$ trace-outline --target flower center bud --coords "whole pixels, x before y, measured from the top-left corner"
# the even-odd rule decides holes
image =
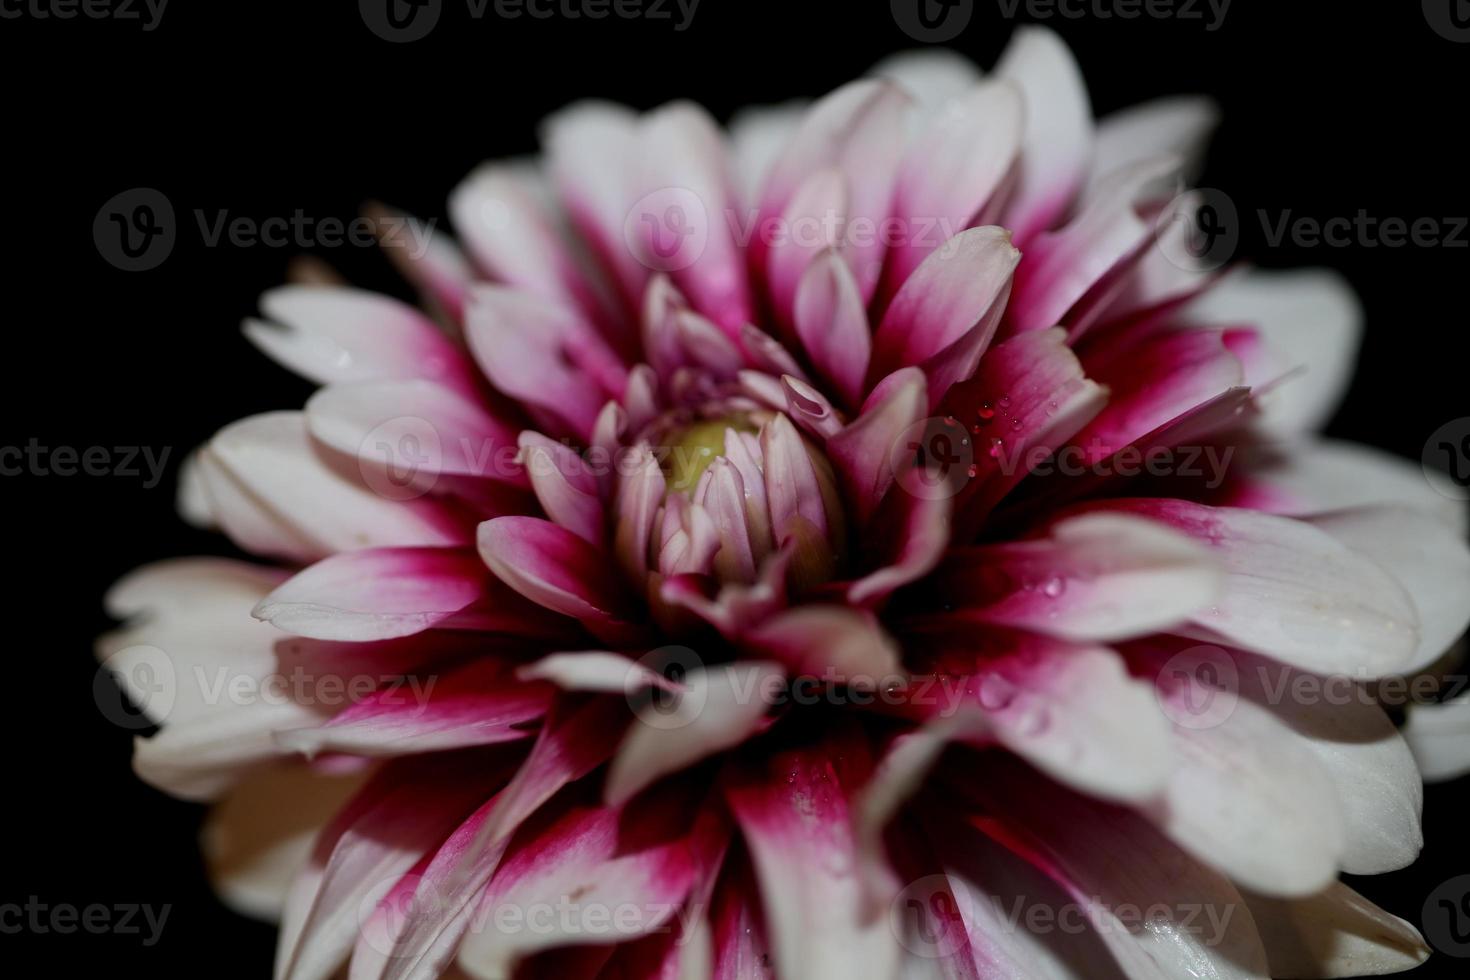
[[[845,533],[842,511],[831,468],[818,446],[802,435],[787,415],[746,405],[692,417],[684,412],[651,424],[637,441],[649,454],[634,483],[625,481],[622,496],[627,506],[620,514],[619,538],[632,548],[647,529],[646,549],[634,564],[647,569],[653,591],[674,575],[708,576],[715,585],[750,585],[779,570],[783,585],[798,593],[828,580],[835,573]],[[648,485],[661,479],[662,488]]]

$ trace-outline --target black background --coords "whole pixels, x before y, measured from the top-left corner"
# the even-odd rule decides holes
[[[106,586],[137,563],[182,553],[229,552],[223,541],[185,527],[173,515],[173,476],[184,453],[237,416],[300,405],[309,389],[253,352],[237,331],[260,291],[282,280],[289,249],[205,247],[191,213],[350,219],[370,197],[443,220],[447,190],[480,159],[532,152],[537,119],[578,96],[597,95],[641,107],[690,96],[724,119],[739,105],[819,95],[913,41],[898,29],[885,0],[825,4],[703,0],[688,31],[666,20],[470,20],[462,0],[448,0],[439,28],[418,43],[390,45],[367,31],[354,2],[228,4],[175,0],[151,33],[134,21],[0,19],[0,75],[4,96],[4,381],[1,445],[168,447],[170,476],[153,490],[131,477],[4,477],[10,733],[0,857],[0,901],[172,905],[161,943],[145,949],[136,935],[0,935],[5,964],[23,946],[51,975],[100,968],[117,975],[263,977],[269,970],[272,930],[228,914],[208,893],[193,840],[203,810],[172,801],[135,781],[128,767],[131,734],[107,722],[92,701],[92,637],[107,626],[99,601]],[[1357,386],[1330,431],[1417,459],[1430,432],[1467,412],[1462,368],[1467,248],[1269,248],[1254,212],[1440,219],[1470,213],[1464,189],[1465,106],[1470,48],[1434,33],[1418,3],[1346,4],[1236,0],[1218,31],[1197,20],[1049,19],[1077,52],[1099,114],[1163,93],[1207,91],[1226,111],[1203,184],[1227,190],[1244,216],[1242,254],[1265,266],[1332,265],[1352,277],[1370,318]],[[113,194],[142,185],[162,190],[180,216],[179,243],[160,269],[130,274],[106,264],[93,242],[92,219]],[[1411,922],[1435,884],[1470,869],[1461,849],[1463,789],[1428,790],[1425,853],[1413,870],[1353,884]],[[971,26],[951,45],[989,66],[1013,30],[995,0],[979,0]],[[375,250],[346,246],[322,254],[354,281],[389,291],[400,289]],[[1416,975],[1457,975],[1462,962],[1439,956]]]

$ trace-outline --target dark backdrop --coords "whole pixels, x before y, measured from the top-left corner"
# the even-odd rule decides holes
[[[260,220],[274,216],[349,219],[373,196],[442,220],[447,189],[482,158],[531,152],[538,117],[589,93],[646,107],[678,95],[700,100],[722,119],[740,105],[822,94],[893,50],[914,46],[883,1],[814,3],[702,0],[687,31],[666,20],[469,19],[463,0],[448,0],[438,28],[417,43],[388,44],[368,31],[355,3],[171,3],[152,31],[125,19],[42,19],[15,0],[3,0],[0,39],[6,205],[3,445],[169,448],[169,477],[152,489],[130,476],[12,476],[0,481],[7,535],[11,727],[0,861],[0,901],[172,905],[162,940],[150,949],[136,935],[0,935],[4,959],[23,946],[56,974],[99,966],[117,975],[261,977],[269,970],[271,929],[234,918],[212,899],[193,844],[202,809],[172,801],[135,781],[128,768],[131,734],[109,723],[93,705],[91,638],[107,625],[98,598],[109,583],[138,563],[181,553],[227,552],[221,540],[185,528],[172,514],[173,474],[182,455],[228,421],[261,410],[298,407],[309,389],[254,353],[236,329],[261,290],[280,281],[292,249],[207,247],[191,220],[195,208]],[[1100,114],[1161,93],[1208,91],[1226,115],[1204,183],[1227,190],[1243,214],[1241,253],[1266,266],[1331,265],[1349,274],[1371,318],[1357,385],[1331,431],[1417,459],[1430,432],[1467,412],[1461,358],[1469,251],[1462,247],[1272,248],[1253,216],[1257,209],[1314,217],[1445,218],[1470,214],[1464,190],[1464,106],[1470,47],[1441,35],[1418,3],[1359,5],[1237,0],[1214,31],[1207,20],[1051,18],[1079,56]],[[93,219],[109,197],[137,186],[160,189],[180,215],[179,243],[158,269],[129,273],[110,266],[93,243]],[[1426,805],[1427,850],[1416,868],[1358,886],[1412,922],[1435,885],[1470,868],[1461,850],[1463,791],[1432,787]],[[990,65],[1014,27],[997,0],[977,0],[971,24],[952,44]],[[399,288],[376,251],[350,246],[319,251],[352,279],[383,289]],[[1461,962],[1436,957],[1446,976]]]

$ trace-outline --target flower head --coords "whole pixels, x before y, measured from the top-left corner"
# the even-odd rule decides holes
[[[301,412],[274,412],[229,425],[190,460],[183,510],[271,564],[189,559],[140,569],[109,597],[125,626],[100,644],[115,670],[163,662],[175,686],[135,757],[144,778],[187,799],[223,800],[205,842],[224,895],[242,910],[282,918],[278,976],[324,980],[350,958],[353,978],[444,975],[855,977],[1020,975],[1241,976],[1405,969],[1425,954],[1417,933],[1335,881],[1407,865],[1419,849],[1420,779],[1403,740],[1372,699],[1282,699],[1293,683],[1344,677],[1350,689],[1433,662],[1467,625],[1454,597],[1470,579],[1461,514],[1377,455],[1313,437],[1343,388],[1358,330],[1356,302],[1336,277],[1228,272],[1212,259],[1182,182],[1215,119],[1206,100],[1166,99],[1094,124],[1078,68],[1053,34],[1024,29],[988,79],[950,56],[903,57],[805,107],[751,111],[724,133],[699,107],[678,102],[642,115],[605,103],[577,104],[547,121],[540,165],[487,165],[454,191],[449,205],[464,248],[437,236],[423,253],[390,250],[428,311],[338,285],[292,285],[267,293],[246,336],[284,365],[323,385]]]

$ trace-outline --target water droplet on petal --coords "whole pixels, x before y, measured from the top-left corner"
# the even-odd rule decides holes
[[[990,674],[983,678],[979,690],[979,699],[983,708],[992,711],[998,711],[1003,709],[1011,703],[1015,696],[1015,689],[1013,684],[1002,676],[995,674]]]

